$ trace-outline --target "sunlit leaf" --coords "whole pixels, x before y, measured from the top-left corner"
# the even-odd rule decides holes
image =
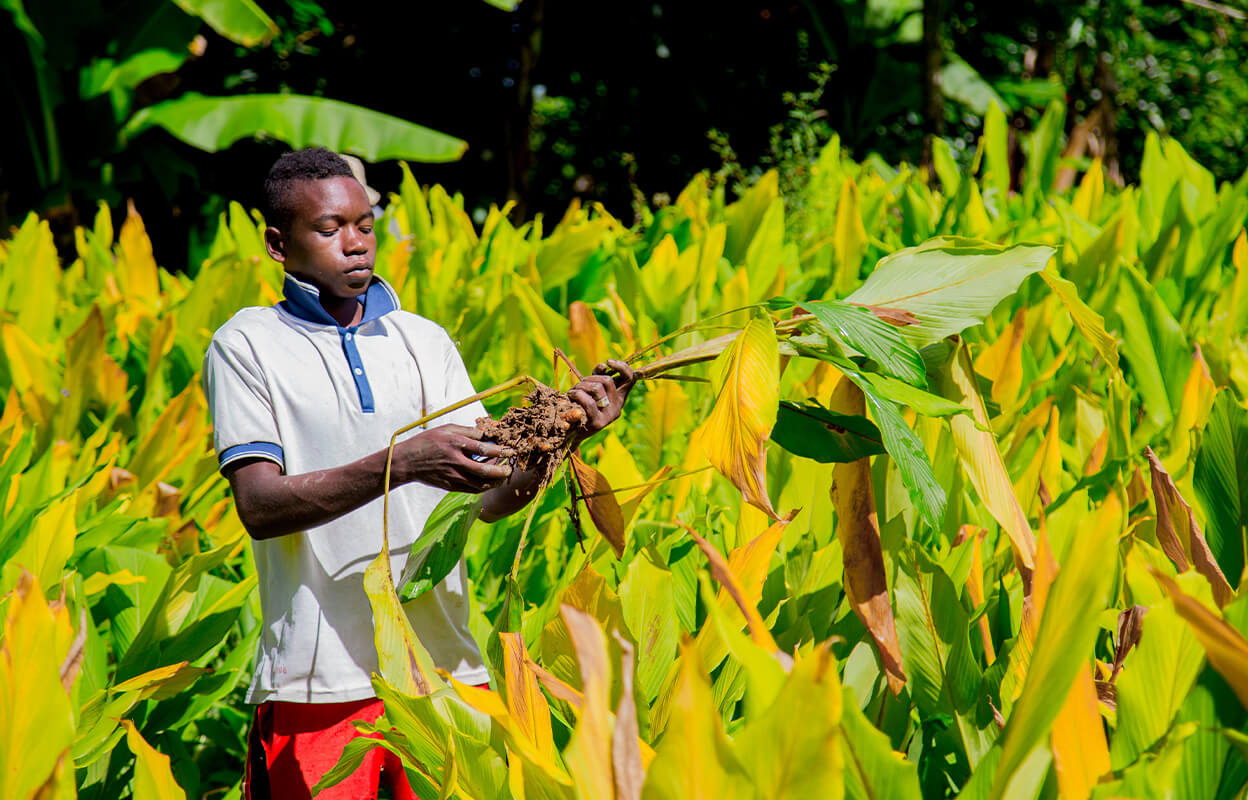
[[[733,482],[748,501],[774,518],[778,518],[766,491],[764,446],[775,422],[778,406],[779,358],[774,329],[766,319],[754,319],[717,359],[712,367],[712,382],[716,397],[712,412],[703,425],[705,452],[716,468]]]
[[[1244,705],[1248,707],[1248,642],[1241,633],[1191,595],[1183,591],[1174,580],[1157,572],[1156,577],[1173,604],[1175,610],[1188,624],[1203,648],[1210,663],[1226,681]]]
[[[1001,757],[993,779],[994,795],[1006,787],[1033,749],[1049,731],[1070,692],[1075,677],[1081,669],[1087,669],[1096,636],[1099,631],[1098,616],[1106,605],[1115,570],[1106,566],[1115,563],[1117,539],[1115,531],[1089,528],[1081,538],[1079,547],[1071,549],[1066,562],[1062,565],[1043,605],[1043,613],[1022,692],[1006,722]]]
[[[988,428],[988,418],[984,403],[978,391],[965,348],[960,348],[948,367],[948,372],[943,381],[943,392],[946,397],[971,409],[973,417],[957,416],[950,418],[950,426],[961,463],[983,504],[1009,536],[1017,562],[1029,569],[1035,565],[1035,540],[1030,525],[1015,493],[994,436]]]
[[[1001,300],[1014,293],[1026,276],[1043,268],[1053,254],[1053,248],[1045,246],[1019,245],[1004,247],[975,240],[956,238],[936,238],[917,247],[900,250],[882,259],[861,287],[846,298],[848,302],[902,309],[912,312],[921,322],[899,329],[914,347],[921,347],[981,322]]]
[[[157,751],[146,742],[130,720],[124,720],[120,723],[125,727],[127,743],[136,758],[134,776],[134,800],[185,800],[185,793],[172,774],[170,757]]]
[[[73,706],[58,673],[74,636],[67,609],[52,610],[46,600],[38,580],[29,573],[23,573],[3,610],[5,615],[3,637],[0,641],[0,723],[6,733],[0,741],[0,795],[16,798],[31,797],[53,777],[61,760],[67,756],[75,734]],[[66,778],[72,784],[72,770]]]

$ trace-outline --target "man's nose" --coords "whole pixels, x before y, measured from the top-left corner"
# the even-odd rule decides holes
[[[347,226],[344,232],[343,242],[344,252],[348,254],[353,254],[364,253],[368,251],[368,239],[358,227],[354,226]]]

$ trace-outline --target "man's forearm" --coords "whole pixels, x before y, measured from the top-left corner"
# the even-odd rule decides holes
[[[342,466],[293,476],[282,475],[271,462],[257,462],[240,467],[231,477],[239,515],[248,531],[255,539],[269,539],[308,529],[331,521],[364,505],[382,494],[386,454],[383,450]],[[398,481],[392,479],[392,487],[398,485]]]

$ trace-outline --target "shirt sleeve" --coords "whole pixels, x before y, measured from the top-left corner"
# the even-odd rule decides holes
[[[443,329],[441,333],[443,354],[444,395],[436,407],[443,408],[471,396],[477,392],[472,383],[465,365],[455,344]],[[488,416],[488,412],[479,400],[433,421],[432,425],[455,424],[473,428],[478,418]]]
[[[257,458],[272,461],[284,470],[284,455],[268,386],[250,349],[240,350],[214,337],[205,356],[203,375],[204,388],[214,427],[214,444],[221,469],[240,460]]]

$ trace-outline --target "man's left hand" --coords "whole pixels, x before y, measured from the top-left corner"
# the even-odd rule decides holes
[[[587,416],[583,438],[587,438],[600,431],[619,418],[628,395],[635,384],[636,378],[633,369],[624,361],[613,359],[594,367],[592,374],[575,385],[568,393],[568,398],[582,405]]]

